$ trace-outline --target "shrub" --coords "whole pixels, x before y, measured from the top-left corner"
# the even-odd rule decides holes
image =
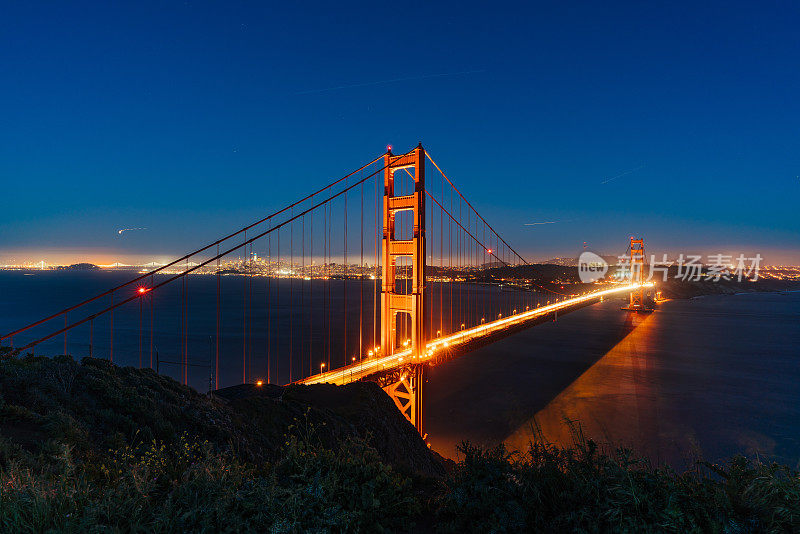
[[[800,532],[800,477],[796,471],[775,464],[769,465],[739,457],[733,459],[725,466],[700,465],[692,471],[680,475],[668,468],[654,468],[625,449],[619,449],[610,454],[601,454],[593,441],[582,439],[569,448],[558,448],[549,444],[533,443],[525,455],[509,454],[503,448],[481,449],[462,443],[460,450],[464,457],[447,480],[447,490],[437,500],[437,519],[441,530],[447,532],[482,530],[488,532],[524,531],[638,532],[647,531],[694,532]]]
[[[34,469],[12,462],[0,470],[0,531],[15,532],[110,530],[170,532],[270,530],[274,532],[376,531],[394,531],[409,524],[420,510],[409,481],[381,462],[376,452],[364,443],[351,440],[335,451],[319,447],[313,440],[313,433],[305,438],[289,437],[281,460],[275,466],[246,464],[227,454],[215,453],[210,443],[195,441],[185,434],[171,446],[158,441],[112,450],[100,465],[75,463],[69,446],[62,446],[57,455],[57,469]]]

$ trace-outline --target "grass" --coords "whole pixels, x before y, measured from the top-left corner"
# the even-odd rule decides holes
[[[534,444],[524,453],[508,453],[504,448],[480,449],[465,443],[460,449],[464,457],[447,481],[445,494],[439,498],[437,511],[439,527],[446,532],[465,532],[477,523],[486,532],[524,531],[545,532],[797,532],[800,528],[800,479],[797,472],[785,466],[755,462],[739,456],[722,465],[699,464],[695,470],[679,474],[668,468],[656,468],[622,448],[610,454],[600,454],[592,440],[580,439],[567,449],[545,444]]]
[[[257,399],[240,418],[230,405],[195,393],[171,380],[145,370],[123,369],[95,360],[0,358],[0,532],[247,532],[392,532],[415,531],[465,532],[800,532],[800,475],[789,467],[737,456],[720,465],[700,463],[683,474],[653,465],[624,449],[604,452],[577,431],[572,447],[562,448],[536,441],[523,453],[461,445],[462,461],[449,466],[447,473],[421,474],[393,461],[392,454],[407,455],[416,445],[378,451],[374,437],[331,429],[336,425],[352,426],[365,415],[350,404],[338,413],[307,404],[299,413],[295,400]],[[353,393],[359,404],[366,399],[388,420],[398,415],[389,401],[384,406],[365,389],[314,390],[317,400]],[[270,436],[281,433],[280,443],[256,440],[254,424]],[[409,440],[389,424],[380,440]],[[269,414],[256,419],[256,410]]]
[[[403,519],[415,513],[417,504],[408,490],[409,481],[378,460],[374,452],[359,442],[347,442],[336,451],[316,448],[294,438],[288,441],[282,459],[275,465],[257,465],[244,463],[229,455],[216,453],[208,442],[197,442],[183,436],[169,447],[157,442],[110,452],[108,459],[97,465],[77,465],[66,446],[39,468],[32,469],[10,461],[0,471],[0,482],[3,488],[0,494],[0,529],[4,532],[42,532],[46,531],[237,532],[248,531],[299,532],[370,529],[377,530],[395,530]]]

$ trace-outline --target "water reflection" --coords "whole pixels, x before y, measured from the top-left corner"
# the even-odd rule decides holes
[[[658,462],[665,462],[681,469],[698,456],[713,461],[739,453],[766,455],[794,466],[800,457],[800,402],[800,351],[800,293],[723,296],[665,303],[652,315],[636,316],[620,311],[618,302],[606,302],[576,312],[551,323],[539,325],[432,370],[429,383],[426,426],[433,447],[445,456],[456,457],[456,445],[462,438],[481,445],[504,443],[519,450],[527,447],[535,423],[548,440],[566,445],[573,441],[566,419],[580,424],[584,434],[598,440],[628,446]]]
[[[660,405],[663,400],[654,370],[655,362],[651,349],[654,345],[654,333],[657,329],[657,314],[631,314],[627,319],[632,327],[630,333],[532,417],[503,440],[510,449],[525,450],[537,430],[548,441],[561,445],[571,445],[573,433],[578,426],[583,433],[596,439],[633,447],[656,459],[668,450],[666,437],[682,430],[675,428],[665,429],[672,424],[659,417]]]

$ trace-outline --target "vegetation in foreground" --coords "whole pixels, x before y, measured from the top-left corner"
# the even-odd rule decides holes
[[[607,454],[577,432],[574,447],[564,449],[535,442],[525,454],[510,454],[502,448],[488,450],[462,445],[463,460],[441,471],[431,471],[421,459],[414,463],[392,461],[392,451],[379,451],[372,437],[344,431],[347,413],[309,405],[284,428],[279,408],[269,412],[284,436],[279,443],[259,442],[257,447],[273,447],[256,455],[245,417],[239,420],[229,401],[210,399],[146,370],[122,369],[89,358],[79,364],[68,358],[5,358],[0,361],[0,532],[84,531],[213,532],[268,531],[272,532],[429,531],[452,532],[564,532],[686,531],[695,532],[800,532],[800,476],[793,468],[735,457],[724,465],[701,464],[685,474],[650,466],[624,449]],[[229,437],[227,441],[213,431],[213,419],[201,425],[206,416],[219,417]],[[262,409],[268,402],[291,404],[294,400],[268,397],[257,400]],[[389,419],[397,415],[390,403],[379,407]],[[110,409],[108,394],[127,405]],[[144,411],[156,400],[160,410],[145,417]],[[330,425],[341,425],[332,435]],[[276,429],[263,428],[267,436]]]

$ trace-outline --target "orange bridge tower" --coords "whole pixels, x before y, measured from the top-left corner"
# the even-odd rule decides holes
[[[424,438],[423,419],[423,402],[424,365],[419,361],[426,351],[425,264],[425,151],[421,144],[407,154],[393,155],[389,149],[384,157],[384,175],[381,316],[381,347],[384,355],[392,355],[401,350],[411,349],[407,359],[408,364],[395,369],[379,378],[379,383]],[[414,181],[414,194],[395,196],[395,173],[402,170],[409,173]],[[397,235],[396,215],[402,212],[412,212],[413,232],[410,239]],[[397,260],[403,256],[411,259],[411,279],[397,279],[398,268]],[[399,318],[405,325],[410,317],[410,340],[397,340],[397,323]]]
[[[645,251],[643,239],[637,239],[630,237],[630,278],[632,283],[644,284],[646,280],[645,271]],[[641,287],[630,293],[630,297],[629,306],[625,310],[640,312],[646,312],[653,311],[651,307],[647,305],[646,296],[647,298],[645,287]]]

